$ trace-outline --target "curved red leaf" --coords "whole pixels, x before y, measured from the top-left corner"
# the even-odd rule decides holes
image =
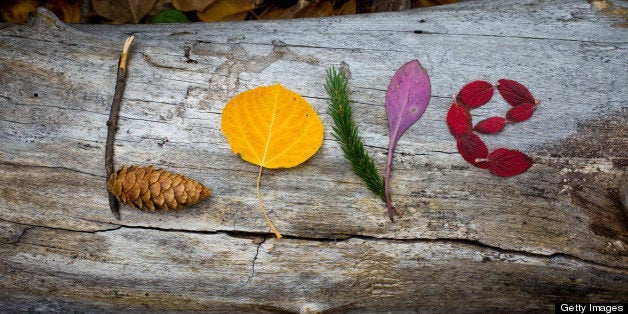
[[[487,134],[492,134],[497,133],[503,130],[506,124],[506,120],[503,117],[495,116],[483,120],[479,122],[474,126],[473,130],[480,133]]]
[[[504,148],[500,148],[487,155],[488,162],[487,163],[489,171],[496,175],[503,177],[508,177],[520,174],[529,169],[533,165],[533,160],[528,156],[521,152]]]
[[[532,116],[535,109],[535,105],[533,104],[528,103],[520,105],[519,105],[512,108],[507,112],[506,117],[510,122],[521,122],[527,120]]]
[[[475,166],[481,168],[487,168],[487,162],[485,161],[488,155],[488,149],[484,142],[475,134],[471,132],[465,132],[457,139],[457,147],[459,152],[464,159]],[[477,161],[477,159],[482,159],[482,161]]]
[[[446,120],[451,134],[457,139],[461,136],[464,132],[471,131],[472,127],[472,118],[470,114],[467,109],[457,103],[453,103],[448,111]]]
[[[513,106],[516,106],[527,103],[535,103],[535,99],[526,87],[517,81],[505,79],[498,80],[497,88],[499,92],[502,96],[504,100]]]
[[[492,97],[494,92],[493,85],[489,82],[480,80],[476,80],[467,84],[463,86],[457,97],[461,102],[464,105],[469,108],[477,108],[487,103]]]

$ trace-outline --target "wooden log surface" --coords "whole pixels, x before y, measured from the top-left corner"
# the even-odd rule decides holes
[[[523,311],[551,310],[555,301],[625,301],[628,290],[628,227],[625,198],[628,157],[628,77],[626,19],[619,7],[601,8],[586,1],[486,0],[394,13],[295,20],[173,25],[64,25],[42,8],[25,25],[0,25],[0,310],[162,310],[276,312],[481,311],[515,309]],[[285,239],[275,240],[259,211],[255,188],[258,168],[234,155],[220,129],[220,112],[229,99],[244,90],[279,82],[306,97],[319,114],[326,129],[322,147],[310,160],[295,168],[263,171],[262,193],[269,215]],[[394,71],[410,59],[419,59],[432,77],[432,100],[422,119],[402,136],[395,155],[390,193],[404,216],[392,224],[386,217],[384,204],[352,173],[331,133],[331,119],[326,113],[325,70],[332,66],[349,69],[354,115],[367,148],[380,170],[384,168],[389,133],[383,105],[387,85]],[[489,148],[506,147],[520,150],[534,158],[534,167],[520,176],[504,179],[467,164],[458,153],[444,119],[453,96],[466,83],[479,78],[493,82],[507,77],[524,83],[541,102],[533,117],[495,136],[483,136]],[[196,179],[212,189],[213,197],[181,212],[144,213],[124,206],[117,221],[108,208],[104,162],[106,123],[113,94],[118,57],[125,37],[136,35],[129,58],[128,78],[115,145],[115,165],[152,164]],[[474,121],[505,113],[509,106],[496,96],[490,104],[473,111]]]

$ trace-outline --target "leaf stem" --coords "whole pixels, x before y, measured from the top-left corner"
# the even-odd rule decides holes
[[[394,222],[394,214],[402,218],[403,213],[394,206],[390,197],[389,192],[390,187],[389,184],[390,173],[392,168],[392,157],[396,146],[396,142],[392,145],[389,144],[389,150],[387,160],[387,164],[385,178],[384,182],[385,194],[385,201],[387,205],[387,209],[390,220]]]
[[[263,167],[264,166],[260,166],[260,167],[257,180],[257,194],[259,202],[260,208],[266,221],[273,232],[277,238],[281,240],[282,236],[275,227],[272,222],[268,216],[266,211],[264,208],[260,190],[261,182],[261,178]]]
[[[387,211],[391,222],[394,222],[393,210],[389,194],[389,190],[390,174],[392,166],[392,162],[394,151],[396,144],[392,142],[393,140],[391,136],[391,142],[390,140],[387,158],[386,171],[384,183],[385,187],[385,195],[387,207]]]

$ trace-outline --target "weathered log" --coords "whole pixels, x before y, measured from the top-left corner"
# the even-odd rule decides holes
[[[628,123],[625,18],[598,10],[585,1],[477,1],[404,12],[300,20],[178,25],[64,25],[43,8],[25,25],[0,25],[0,299],[0,310],[138,310],[342,312],[425,311],[548,310],[558,301],[624,301],[628,291],[628,225],[625,210]],[[299,168],[264,171],[262,193],[269,215],[285,239],[274,239],[258,209],[255,187],[257,168],[234,155],[220,129],[220,112],[228,100],[241,91],[278,82],[306,97],[320,114],[327,131],[321,150]],[[356,119],[367,147],[380,169],[384,167],[388,133],[383,103],[388,81],[398,66],[417,57],[432,77],[432,100],[423,118],[402,137],[394,159],[391,194],[404,215],[393,224],[387,219],[385,205],[354,175],[330,133],[331,119],[326,113],[325,70],[331,66],[348,68]],[[542,101],[531,120],[510,126],[500,135],[483,137],[491,150],[502,146],[520,150],[534,158],[533,168],[519,176],[503,179],[468,164],[460,156],[445,123],[446,111],[459,87],[476,78],[495,82],[502,77],[522,82]],[[213,189],[211,198],[183,211],[151,214],[123,207],[118,221],[108,209],[104,160],[106,129],[121,45],[130,33],[136,37],[129,56],[127,85],[122,105],[115,149],[116,165],[152,164],[193,178]],[[473,111],[475,121],[494,115],[503,115],[509,106],[497,98],[488,105]]]

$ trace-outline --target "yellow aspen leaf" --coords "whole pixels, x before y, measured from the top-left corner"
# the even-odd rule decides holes
[[[263,86],[238,94],[227,103],[222,112],[222,131],[230,144],[232,151],[243,159],[256,165],[260,166],[257,181],[257,192],[260,208],[269,226],[278,238],[282,237],[270,220],[264,208],[260,191],[262,168],[289,168],[299,165],[311,157],[321,146],[323,138],[323,126],[319,117],[311,105],[300,95],[287,89],[280,84],[270,86]]]

